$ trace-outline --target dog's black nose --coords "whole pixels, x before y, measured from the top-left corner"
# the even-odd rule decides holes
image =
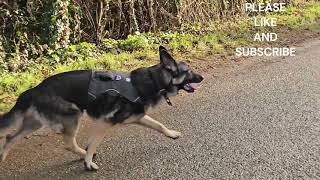
[[[200,81],[201,81],[205,78],[203,76],[200,76]]]
[[[196,77],[197,84],[198,83],[200,83],[204,78],[204,77],[198,74]]]

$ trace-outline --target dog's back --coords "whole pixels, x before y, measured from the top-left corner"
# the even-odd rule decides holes
[[[24,92],[19,96],[16,103],[12,109],[8,112],[0,116],[0,137],[5,136],[11,132],[12,128],[16,127],[18,123],[21,125],[20,120],[24,118],[26,112],[31,106],[35,106],[38,110],[40,109],[53,112],[58,111],[65,114],[72,113],[79,108],[82,110],[86,108],[87,100],[87,93],[91,74],[91,70],[81,70],[79,71],[74,71],[63,73],[49,77],[39,84],[39,85]],[[47,102],[54,104],[56,108],[52,110],[52,107],[46,107]],[[64,100],[70,102],[70,104],[60,103]],[[76,105],[76,107],[71,106],[71,103]]]
[[[53,76],[50,77],[45,80],[36,87],[34,89],[34,93],[39,94],[47,94],[60,97],[63,99],[75,104],[81,109],[85,109],[87,104],[87,100],[88,90],[90,80],[92,71],[90,70],[81,70],[77,71],[74,71],[63,73]]]

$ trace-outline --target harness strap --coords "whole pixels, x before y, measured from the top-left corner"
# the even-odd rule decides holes
[[[166,101],[169,106],[173,106],[173,105],[170,100],[168,96],[167,97],[167,92],[164,96]]]

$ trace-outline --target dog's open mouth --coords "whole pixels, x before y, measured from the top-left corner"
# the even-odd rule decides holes
[[[183,88],[184,90],[190,93],[195,91],[197,89],[198,85],[195,83],[188,83],[184,85]]]

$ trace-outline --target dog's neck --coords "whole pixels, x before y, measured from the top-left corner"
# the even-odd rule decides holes
[[[163,79],[161,78],[160,78],[162,74],[160,65],[156,65],[148,68],[140,68],[133,71],[131,73],[130,78],[131,76],[131,81],[141,97],[146,103],[155,104],[162,99],[163,94],[161,94],[161,91],[165,91],[166,86],[164,84],[161,80]]]

